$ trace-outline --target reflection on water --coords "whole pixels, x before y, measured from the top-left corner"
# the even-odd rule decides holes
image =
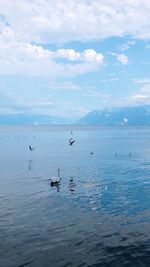
[[[76,185],[76,183],[74,181],[74,177],[70,176],[72,177],[69,177],[68,187],[71,194],[74,194],[75,189]],[[61,181],[57,183],[51,183],[50,181],[50,187],[54,188],[58,191],[56,192],[59,192],[61,188]]]
[[[33,160],[31,159],[29,160],[28,161],[28,170],[32,170]]]
[[[50,183],[50,187],[51,187],[57,190],[58,193],[60,190],[60,182],[57,183]]]
[[[70,177],[69,182],[69,189],[71,194],[74,194],[75,189],[76,185],[74,181],[74,177]]]
[[[24,128],[2,128],[0,132],[0,216],[0,266],[7,267],[29,266],[33,267],[50,266],[56,267],[63,266],[114,266],[118,267],[131,266],[149,266],[150,258],[150,232],[149,228],[150,218],[150,151],[149,147],[150,137],[150,127],[132,127],[80,127],[43,127]],[[61,167],[61,183],[50,185],[50,178]],[[67,146],[71,131],[78,141],[72,146]],[[36,148],[33,152],[29,151],[29,144]],[[9,152],[13,151],[13,157]]]

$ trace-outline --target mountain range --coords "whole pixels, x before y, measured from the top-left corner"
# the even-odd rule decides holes
[[[82,118],[78,120],[78,124],[90,124],[109,125],[126,125],[124,124],[131,125],[150,125],[150,105],[142,105],[144,106],[125,107],[108,109],[96,110],[92,111]]]
[[[52,124],[82,124],[80,125],[86,124],[90,125],[94,124],[103,125],[150,125],[150,105],[141,105],[143,106],[126,107],[114,108],[108,109],[94,110],[90,112],[83,117],[78,120],[59,117],[55,116],[51,116],[38,114],[1,114],[0,117],[0,124],[8,124],[15,125],[30,124],[28,125],[35,124],[47,124],[45,125]]]

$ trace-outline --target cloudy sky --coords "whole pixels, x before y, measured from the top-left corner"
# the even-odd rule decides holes
[[[150,104],[150,0],[144,0],[29,0],[0,0],[0,114],[29,113],[36,113],[78,118],[90,111],[96,109],[130,105]]]

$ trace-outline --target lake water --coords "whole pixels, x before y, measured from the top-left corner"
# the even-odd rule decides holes
[[[128,266],[150,266],[150,134],[150,127],[135,127],[123,126],[117,127],[81,126],[0,126],[0,267],[53,267],[86,266],[90,267],[99,266],[121,267]],[[50,187],[49,178],[57,174],[57,168],[60,168],[61,181],[59,186]],[[70,137],[74,137],[76,141],[71,147],[68,141]],[[33,151],[29,151],[28,145],[35,147]]]

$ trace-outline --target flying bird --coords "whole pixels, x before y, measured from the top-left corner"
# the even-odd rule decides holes
[[[32,151],[36,148],[34,146],[33,148],[30,144],[29,146],[29,150]]]
[[[72,138],[70,138],[69,141],[69,145],[73,145],[73,144],[76,140]]]

